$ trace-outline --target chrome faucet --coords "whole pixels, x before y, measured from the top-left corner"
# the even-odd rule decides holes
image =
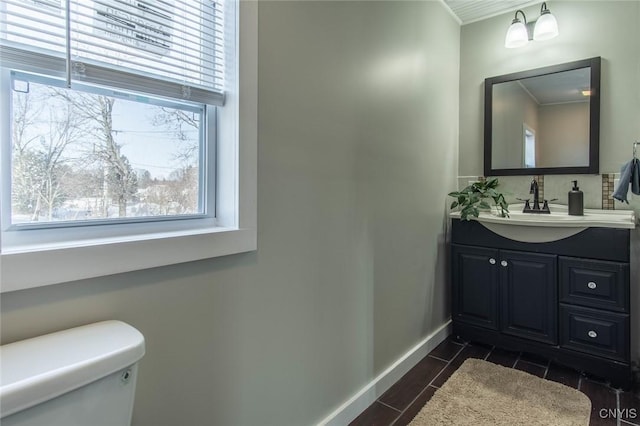
[[[524,210],[523,208],[523,213],[544,213],[548,214],[550,212],[547,199],[543,201],[543,208],[540,207],[539,192],[539,188],[538,183],[534,178],[531,182],[530,190],[530,194],[533,194],[533,207],[530,206],[529,200],[526,200]]]

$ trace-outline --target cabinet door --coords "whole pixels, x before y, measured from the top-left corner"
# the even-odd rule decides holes
[[[557,309],[558,301],[557,292],[556,255],[506,251],[500,251],[500,275],[502,299],[501,304],[501,331],[507,334],[551,344],[557,344]]]
[[[453,320],[463,322],[496,330],[498,329],[498,250],[456,245],[452,245],[452,274]]]

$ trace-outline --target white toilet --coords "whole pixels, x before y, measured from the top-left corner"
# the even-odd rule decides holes
[[[128,426],[131,422],[137,374],[137,363],[145,353],[144,337],[137,329],[120,321],[104,321],[0,346],[0,425],[5,426]]]

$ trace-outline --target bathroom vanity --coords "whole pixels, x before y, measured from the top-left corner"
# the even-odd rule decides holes
[[[610,380],[614,386],[628,388],[632,379],[630,360],[630,305],[630,231],[636,226],[633,212],[585,210],[585,216],[568,216],[561,206],[552,206],[553,215],[540,215],[512,212],[510,218],[499,217],[496,212],[482,213],[477,220],[465,221],[459,219],[459,213],[452,213],[451,247],[452,309],[453,333],[465,340],[481,342],[510,350],[533,353],[570,367]]]

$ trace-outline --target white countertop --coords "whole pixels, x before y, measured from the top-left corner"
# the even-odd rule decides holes
[[[509,217],[501,217],[495,208],[490,211],[481,211],[478,218],[472,217],[472,220],[477,220],[482,222],[509,225],[530,226],[534,227],[571,228],[601,227],[605,228],[634,229],[637,221],[634,211],[628,210],[614,210],[584,209],[584,216],[569,216],[567,206],[551,204],[550,207],[551,214],[529,213],[523,213],[524,204],[513,204],[509,206]],[[460,218],[460,211],[455,211],[450,213],[450,217],[455,218]]]

